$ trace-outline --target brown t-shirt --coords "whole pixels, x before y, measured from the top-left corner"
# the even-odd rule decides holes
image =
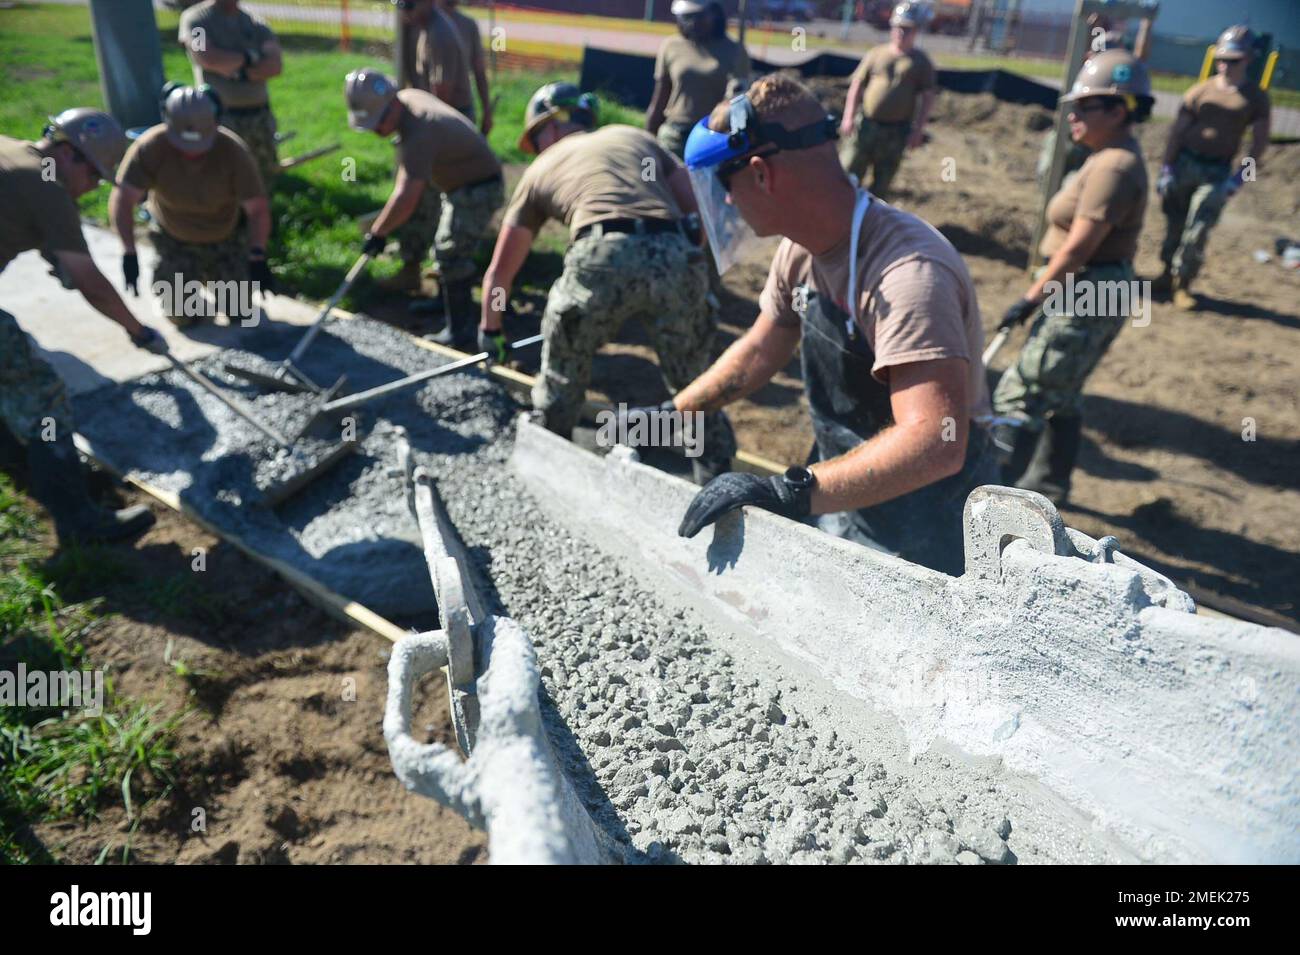
[[[949,242],[934,228],[916,216],[873,198],[862,224],[858,249],[858,324],[875,355],[871,374],[886,385],[890,366],[956,357],[967,361],[969,413],[973,416],[988,414],[991,408],[982,360],[984,337],[975,289],[964,262]],[[786,238],[778,247],[759,301],[761,314],[780,325],[793,326],[801,323],[796,287],[806,285],[821,298],[828,298],[847,311],[850,240],[847,236],[832,249],[818,257]]]
[[[571,233],[583,226],[605,219],[630,218],[678,220],[683,214],[668,185],[669,176],[677,167],[677,162],[646,130],[624,125],[609,125],[588,133],[573,133],[548,148],[528,167],[515,190],[504,219],[506,225],[522,226],[536,233],[548,219],[555,218],[569,226]]]
[[[409,89],[398,91],[398,98],[405,108],[398,127],[397,155],[399,164],[412,177],[432,184],[443,193],[449,193],[466,185],[482,181],[501,173],[501,165],[485,138],[465,116],[427,91]]]
[[[267,81],[238,80],[202,69],[193,58],[193,48],[202,41],[207,49],[239,52],[250,50],[260,53],[265,43],[276,38],[266,23],[241,9],[232,14],[223,13],[212,0],[207,0],[183,12],[180,20],[177,38],[191,56],[196,84],[206,83],[212,86],[226,107],[243,108],[259,106],[268,103]],[[201,34],[195,35],[195,29],[203,30]]]
[[[469,58],[469,67],[471,73],[485,66],[484,54],[479,27],[476,20],[457,9],[452,8],[445,11],[456,26],[461,37],[463,45]]]
[[[729,80],[747,78],[750,72],[749,58],[744,46],[726,37],[718,37],[701,44],[676,34],[665,40],[658,50],[654,73],[656,82],[669,81],[671,88],[664,115],[665,122],[681,125],[693,124],[708,113],[727,96]]]
[[[1216,77],[1192,86],[1183,97],[1182,110],[1192,115],[1193,123],[1182,135],[1180,146],[1209,157],[1231,161],[1235,156],[1247,128],[1258,120],[1269,116],[1270,101],[1267,93],[1253,84],[1237,88],[1221,88]]]
[[[864,114],[867,118],[884,123],[897,123],[912,120],[915,113],[918,94],[935,87],[936,75],[932,62],[924,52],[915,48],[908,54],[898,54],[887,44],[871,49],[863,58],[854,75],[865,87],[862,100]]]
[[[444,100],[456,109],[464,111],[474,108],[470,80],[470,56],[457,25],[444,13],[434,7],[425,29],[421,31],[417,47],[416,66],[417,87],[432,92],[443,86]]]
[[[256,163],[249,149],[237,135],[224,128],[219,128],[212,148],[201,156],[189,158],[166,139],[166,125],[160,124],[149,129],[127,149],[120,171],[120,181],[149,192],[149,210],[158,226],[168,235],[183,242],[210,244],[229,239],[238,224],[242,202],[265,195]]]
[[[0,136],[0,207],[3,211],[3,226],[0,230],[0,271],[21,252],[37,249],[46,255],[57,251],[88,253],[76,201],[56,178],[46,179],[46,169],[53,170],[53,159],[44,167],[42,155],[32,143]]]
[[[1090,155],[1079,170],[1067,178],[1047,206],[1048,229],[1039,249],[1046,258],[1055,253],[1064,243],[1076,216],[1108,223],[1113,227],[1090,258],[1091,262],[1108,262],[1130,260],[1135,256],[1148,196],[1148,176],[1137,140],[1130,138],[1120,144],[1099,150]]]

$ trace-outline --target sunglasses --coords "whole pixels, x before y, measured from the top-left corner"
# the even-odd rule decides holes
[[[1083,114],[1105,110],[1109,108],[1110,104],[1104,100],[1096,99],[1080,100],[1073,104],[1070,111],[1079,114]]]

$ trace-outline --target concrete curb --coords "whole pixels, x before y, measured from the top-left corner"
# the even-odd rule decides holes
[[[512,463],[553,518],[636,567],[637,577],[758,649],[802,659],[839,691],[895,718],[915,753],[943,740],[974,755],[1000,757],[1008,769],[1035,777],[1147,862],[1275,862],[1300,860],[1300,710],[1300,644],[1281,630],[1193,615],[1192,601],[1165,578],[1064,525],[1048,501],[1038,495],[998,488],[979,489],[968,504],[968,572],[956,579],[755,509],[729,516],[691,541],[676,537],[677,522],[697,488],[638,462],[635,452],[618,447],[602,460],[524,419],[520,420]]]

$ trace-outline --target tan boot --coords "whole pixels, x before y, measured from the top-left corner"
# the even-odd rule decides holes
[[[1198,305],[1197,299],[1191,294],[1183,283],[1179,281],[1174,281],[1172,288],[1172,302],[1175,308],[1184,311],[1191,311],[1196,309]]]
[[[401,292],[418,291],[421,287],[421,272],[419,263],[414,261],[404,262],[399,272],[388,278],[376,280],[376,286],[386,291]]]

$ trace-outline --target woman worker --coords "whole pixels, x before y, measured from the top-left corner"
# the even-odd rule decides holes
[[[727,37],[725,13],[720,2],[701,3],[696,0],[674,0],[670,9],[677,21],[680,35],[668,37],[659,49],[655,66],[655,90],[646,118],[646,129],[657,137],[661,145],[679,158],[683,156],[686,139],[694,125],[719,102],[748,85],[750,63],[743,45]]]
[[[1115,49],[1096,56],[1084,63],[1070,93],[1064,95],[1072,139],[1092,151],[1080,169],[1066,179],[1047,207],[1047,230],[1039,250],[1048,260],[1023,298],[1007,309],[999,329],[1012,327],[1032,318],[1031,332],[1016,362],[1002,376],[992,398],[996,417],[1007,419],[993,430],[1006,456],[1003,482],[1042,493],[1058,504],[1066,499],[1081,439],[1082,387],[1128,318],[1142,307],[1132,264],[1148,198],[1148,177],[1132,124],[1147,120],[1153,101],[1147,68],[1128,50]]]

